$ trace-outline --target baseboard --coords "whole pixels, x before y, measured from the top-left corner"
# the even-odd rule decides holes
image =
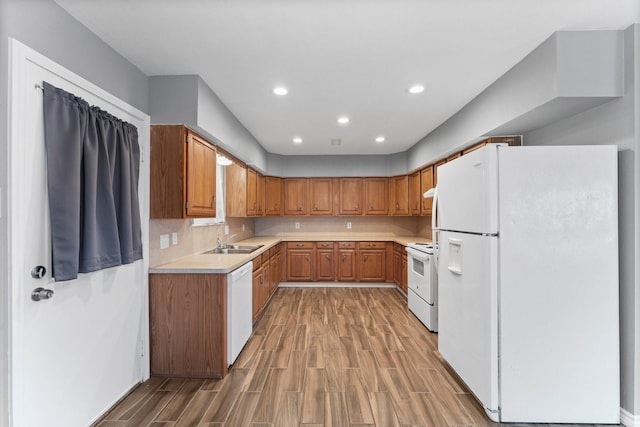
[[[622,408],[620,410],[620,420],[621,424],[627,427],[640,427],[640,415],[634,415]]]
[[[394,288],[397,286],[393,283],[381,282],[282,282],[277,286],[282,287],[302,287],[300,288],[309,287],[366,287],[389,288]]]

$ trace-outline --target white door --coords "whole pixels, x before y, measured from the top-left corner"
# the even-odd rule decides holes
[[[11,367],[10,396],[11,416],[14,426],[58,426],[71,427],[88,425],[140,380],[148,376],[148,359],[144,350],[147,341],[146,300],[146,278],[148,251],[145,247],[144,260],[129,265],[81,275],[77,280],[56,283],[51,280],[51,253],[42,108],[42,90],[37,88],[44,80],[73,93],[137,126],[140,134],[141,145],[148,145],[148,117],[118,101],[94,86],[17,42],[11,41],[11,85],[9,215],[10,234],[9,273],[11,299],[10,351]],[[148,241],[148,163],[141,165],[140,199],[143,222],[143,241]],[[31,299],[32,290],[40,287],[53,290],[53,298],[37,302]],[[47,272],[40,278],[32,278],[31,271],[37,266],[43,266]]]
[[[497,415],[498,405],[498,335],[497,254],[498,238],[443,231],[440,233],[438,267],[438,325],[439,331],[438,348],[443,357],[454,369],[484,406]]]

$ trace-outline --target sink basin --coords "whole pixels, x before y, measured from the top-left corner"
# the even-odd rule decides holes
[[[255,251],[264,245],[229,245],[224,248],[216,248],[202,253],[204,254],[249,254]]]

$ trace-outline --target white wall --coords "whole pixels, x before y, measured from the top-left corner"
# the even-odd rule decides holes
[[[390,176],[403,174],[407,173],[407,152],[389,155],[351,155],[337,156],[333,155],[321,156],[286,156],[269,153],[268,158],[268,174],[283,177],[313,177]]]
[[[525,134],[524,139],[526,145],[559,145],[598,144],[617,145],[619,152],[619,212],[620,294],[621,358],[621,391],[622,407],[632,414],[640,414],[640,337],[640,262],[638,258],[640,242],[640,198],[637,190],[640,186],[639,176],[640,162],[640,24],[636,24],[624,32],[624,46],[625,68],[624,97],[609,102],[574,116],[556,122]]]

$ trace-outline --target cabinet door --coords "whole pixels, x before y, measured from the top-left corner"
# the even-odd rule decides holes
[[[264,279],[262,266],[253,272],[252,293],[253,322],[257,319],[261,312],[262,308],[262,288]]]
[[[364,185],[365,207],[364,214],[367,215],[388,215],[388,178],[364,178]]]
[[[357,281],[357,271],[356,264],[357,258],[355,249],[339,249],[337,253],[338,260],[337,261],[337,265],[338,269],[337,273],[337,277],[339,281]]]
[[[409,200],[410,214],[419,216],[421,213],[421,203],[423,198],[422,196],[423,192],[421,192],[421,175],[420,171],[418,171],[409,176]]]
[[[304,282],[308,281],[312,281],[314,268],[313,267],[313,250],[305,249],[297,250],[299,249],[289,249],[287,252],[287,281],[300,281]]]
[[[402,290],[406,293],[408,292],[408,264],[407,255],[406,251],[403,251],[402,256],[401,263],[401,281],[400,286]]]
[[[339,211],[340,215],[362,215],[362,178],[340,178],[339,183]]]
[[[284,202],[285,204],[284,215],[294,215],[298,216],[307,214],[308,179],[304,178],[287,178],[283,180],[284,182]]]
[[[402,255],[400,251],[395,247],[393,254],[393,275],[394,283],[399,286],[401,285],[402,275]]]
[[[281,178],[267,176],[265,179],[265,216],[280,216],[282,213],[282,182]]]
[[[271,288],[271,279],[270,277],[271,273],[270,266],[270,262],[268,261],[262,264],[263,273],[262,271],[261,294],[261,309],[265,309],[264,308],[271,294],[270,290]]]
[[[316,280],[321,281],[331,281],[335,280],[335,272],[334,253],[334,249],[316,249]]]
[[[434,187],[433,176],[433,166],[429,166],[421,171],[421,191],[424,192]],[[432,206],[433,198],[422,198],[422,215],[432,215]]]
[[[360,281],[371,282],[384,282],[386,279],[386,252],[383,250],[377,250],[361,249],[359,253],[359,272],[358,276]]]
[[[333,180],[329,178],[311,178],[309,181],[310,206],[309,215],[333,215]]]
[[[274,253],[270,259],[270,263],[269,286],[269,295],[274,293],[279,283],[280,272],[279,267],[279,259],[278,254]]]
[[[390,214],[398,216],[405,215],[409,215],[409,202],[408,198],[409,194],[409,178],[406,174],[402,176],[398,176],[390,178],[390,202],[389,206]]]
[[[256,216],[257,210],[257,172],[247,167],[247,188],[246,192],[247,208],[246,212],[248,216]]]
[[[256,177],[256,183],[257,203],[256,216],[265,216],[266,196],[265,177],[258,173]]]
[[[189,133],[187,139],[187,189],[186,212],[188,216],[208,216],[215,217],[216,213],[216,151],[214,146],[193,134]]]
[[[225,167],[225,195],[226,215],[229,217],[246,217],[247,215],[246,199],[247,187],[247,173],[246,168],[235,163],[234,163]]]

